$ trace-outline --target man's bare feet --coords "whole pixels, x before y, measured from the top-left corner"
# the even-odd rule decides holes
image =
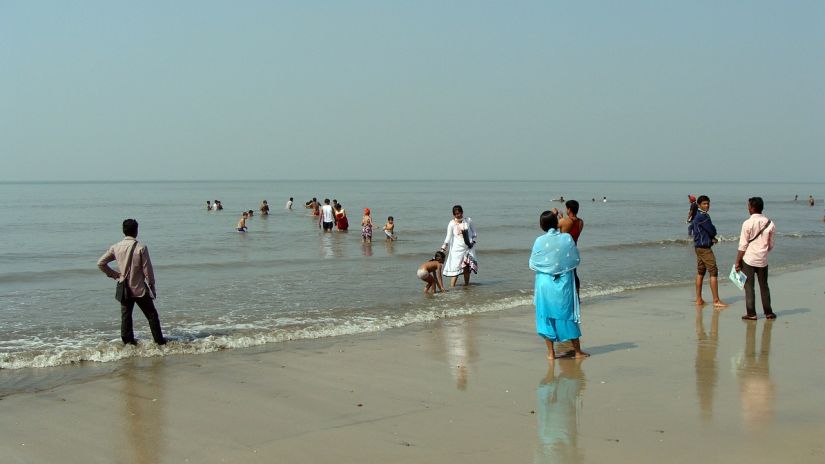
[[[698,306],[703,306],[707,304],[703,299],[697,299],[695,303],[697,307]]]
[[[577,359],[581,359],[592,356],[590,354],[582,351],[577,351],[579,352],[575,352],[575,354],[574,358]]]
[[[729,306],[729,305],[721,300],[715,300],[713,304],[714,308],[724,308]]]

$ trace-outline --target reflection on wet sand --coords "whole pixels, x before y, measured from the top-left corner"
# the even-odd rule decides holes
[[[759,350],[756,349],[756,339],[757,321],[750,321],[746,322],[746,335],[744,352],[739,358],[737,364],[737,373],[739,380],[742,412],[745,425],[750,426],[760,426],[769,424],[774,416],[774,405],[776,397],[776,387],[770,378],[769,361],[772,328],[774,321],[770,320],[764,320],[762,329]]]
[[[696,388],[702,419],[709,422],[713,415],[713,405],[714,395],[718,380],[717,356],[719,319],[720,311],[716,309],[710,309],[712,313],[709,335],[705,330],[703,318],[705,309],[699,306],[696,310],[696,324],[697,346],[695,364]]]
[[[160,462],[163,454],[165,440],[164,435],[164,365],[164,360],[159,358],[129,361],[122,376],[123,416],[125,426],[122,443],[117,445],[117,453],[122,456],[119,462],[153,463]]]
[[[372,246],[371,242],[363,242],[362,245],[362,252],[364,256],[372,256]]]
[[[477,359],[477,350],[475,345],[474,326],[474,321],[470,318],[463,319],[444,321],[438,333],[443,340],[447,362],[451,373],[456,383],[457,389],[463,391],[467,389],[469,378],[471,364]]]
[[[536,455],[536,462],[545,463],[575,463],[584,462],[584,455],[578,444],[579,420],[582,407],[582,398],[586,383],[585,376],[581,366],[583,359],[562,359],[550,364],[546,375],[540,382],[536,390],[539,448]],[[558,375],[554,372],[558,364]]]

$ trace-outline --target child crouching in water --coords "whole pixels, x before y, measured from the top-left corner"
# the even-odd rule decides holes
[[[417,272],[417,276],[426,283],[424,290],[424,294],[427,294],[432,288],[432,293],[436,294],[436,286],[443,294],[444,288],[442,277],[443,265],[446,256],[444,252],[440,251],[437,251],[433,258],[419,266]]]

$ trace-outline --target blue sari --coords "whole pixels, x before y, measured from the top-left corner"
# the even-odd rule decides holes
[[[536,309],[536,326],[538,334],[552,341],[563,341],[579,338],[581,334],[578,325],[580,321],[579,299],[575,289],[574,269],[579,265],[580,259],[578,251],[572,236],[552,229],[545,234],[537,238],[533,246],[528,266],[536,272],[534,298]]]

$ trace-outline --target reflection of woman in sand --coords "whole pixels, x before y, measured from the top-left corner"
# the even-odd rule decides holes
[[[457,389],[463,391],[467,389],[470,371],[470,366],[477,356],[477,351],[475,345],[475,337],[473,327],[473,322],[471,318],[463,318],[455,320],[444,321],[438,334],[444,337],[445,352],[448,365],[456,385]]]
[[[582,397],[586,384],[584,373],[581,367],[581,358],[572,360],[564,360],[551,364],[546,375],[541,381],[536,391],[538,419],[538,434],[540,445],[537,462],[558,463],[576,463],[585,461],[581,450],[578,445],[579,419],[582,407]],[[555,364],[559,364],[559,375],[555,376]]]
[[[720,310],[713,310],[709,336],[705,331],[703,320],[703,308],[699,306],[696,310],[696,323],[697,347],[695,363],[696,385],[697,396],[703,420],[711,420],[713,412],[713,400],[718,377],[717,359],[719,315]]]
[[[756,351],[756,321],[748,321],[746,327],[746,338],[745,349],[737,364],[737,373],[739,379],[742,411],[745,424],[752,426],[764,425],[772,420],[774,415],[774,405],[776,394],[776,387],[770,378],[769,365],[769,357],[773,320],[765,320],[761,334],[760,350]]]

